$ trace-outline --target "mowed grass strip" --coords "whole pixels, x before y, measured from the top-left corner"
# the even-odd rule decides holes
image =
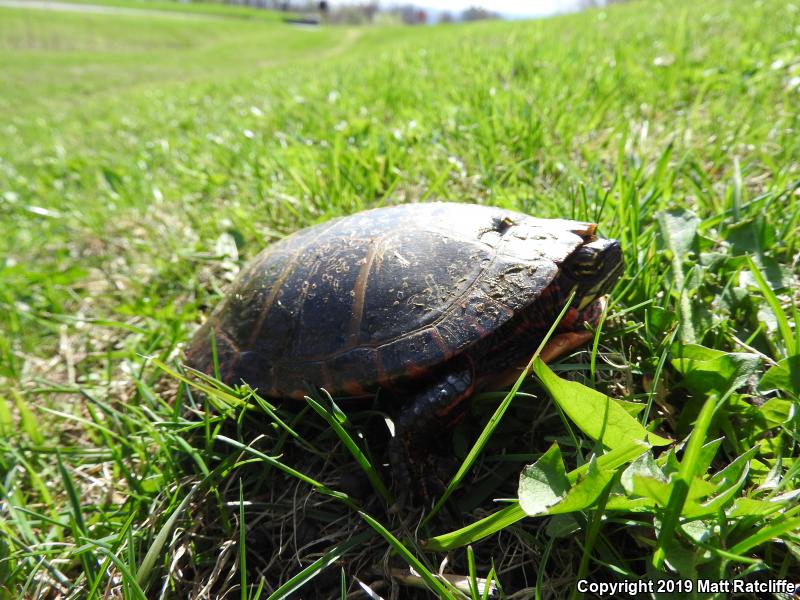
[[[267,243],[300,227],[375,205],[437,198],[492,203],[536,214],[598,221],[601,235],[620,238],[627,262],[593,358],[578,354],[553,369],[623,401],[649,402],[644,425],[686,441],[706,400],[746,361],[749,368],[691,446],[704,442],[700,477],[734,494],[714,516],[689,517],[676,503],[644,513],[585,510],[570,521],[521,519],[473,545],[474,555],[449,554],[451,572],[487,578],[495,569],[505,592],[520,591],[538,566],[537,594],[561,598],[573,592],[570,576],[588,569],[599,578],[647,576],[654,563],[688,576],[785,578],[796,563],[800,541],[787,503],[799,487],[796,368],[800,151],[800,53],[798,8],[776,0],[737,3],[707,1],[643,2],[546,20],[412,29],[388,28],[298,30],[268,19],[181,19],[0,9],[0,307],[0,593],[10,597],[96,594],[117,584],[136,593],[135,577],[159,531],[180,510],[180,527],[158,564],[146,563],[152,590],[183,595],[206,588],[222,595],[245,580],[251,595],[271,594],[300,573],[320,589],[337,589],[323,570],[352,537],[373,530],[343,504],[310,495],[306,484],[239,454],[248,446],[335,490],[354,465],[321,420],[279,415],[314,443],[298,444],[252,407],[226,415],[156,365],[180,363],[182,346],[243,264]],[[540,390],[539,400],[504,416],[502,433],[490,439],[475,480],[461,483],[453,497],[480,510],[466,516],[465,526],[501,509],[490,499],[514,495],[518,474],[557,441],[569,471],[591,460],[592,443],[559,419]],[[354,500],[423,565],[439,565],[445,554],[422,554],[418,540],[455,529],[441,520],[419,532],[350,484]],[[358,566],[378,562],[389,549],[384,538],[370,532],[345,570],[347,586],[376,585]],[[653,477],[679,472],[682,453],[661,453]],[[239,527],[247,527],[246,577],[224,577],[241,559]],[[273,542],[298,521],[315,524],[297,533],[291,552]],[[474,442],[468,425],[456,434],[455,455]],[[657,534],[665,514],[676,534],[673,545]],[[496,407],[489,398],[475,402],[478,421]],[[503,482],[486,475],[495,465],[511,475]],[[501,441],[513,439],[523,446],[505,455]],[[187,505],[181,502],[198,481],[206,482]],[[323,455],[324,470],[305,457]]]

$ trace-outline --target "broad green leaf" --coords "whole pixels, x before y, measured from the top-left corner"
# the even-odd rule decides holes
[[[526,517],[526,513],[515,500],[512,504],[480,520],[455,531],[444,534],[428,539],[423,545],[427,549],[441,551],[461,547],[489,536],[509,526]],[[611,471],[615,470],[633,460],[650,449],[649,445],[641,441],[634,441],[622,447],[614,449],[596,458],[598,468]],[[589,464],[587,463],[567,473],[568,481],[573,484],[588,471]]]
[[[635,417],[641,413],[645,409],[647,405],[641,402],[636,402],[619,399],[613,399],[616,403],[632,416]]]
[[[798,403],[795,401],[786,400],[778,398],[772,398],[758,408],[758,416],[766,421],[768,427],[773,427],[785,424],[789,422],[793,419],[797,419],[800,415],[798,412]]]
[[[587,436],[609,448],[614,448],[629,444],[633,441],[642,440],[656,446],[667,445],[673,442],[648,431],[622,407],[607,396],[580,383],[563,380],[554,374],[542,361],[537,359],[534,364],[534,371],[548,392],[565,413]]]
[[[777,365],[772,366],[762,377],[758,385],[758,389],[763,392],[775,389],[779,389],[796,396],[800,396],[800,355],[795,355],[779,361]]]
[[[713,515],[718,513],[733,497],[741,488],[744,484],[748,474],[748,469],[744,469],[737,481],[730,483],[727,487],[720,485],[714,490],[720,493],[703,503],[697,504],[690,506],[688,501],[684,508],[683,515],[686,518],[699,518],[706,515]],[[692,489],[690,489],[689,500],[693,500],[692,495]]]
[[[766,256],[752,255],[753,261],[757,266],[770,289],[775,290],[784,289],[790,285],[791,279],[791,271],[773,258]],[[738,284],[741,287],[758,287],[758,281],[751,271],[744,270],[739,273]]]
[[[717,486],[710,482],[705,480],[698,476],[693,479],[688,491],[687,500],[691,501],[695,501],[702,498],[706,498],[718,491],[718,486]]]
[[[684,209],[677,209],[668,211],[662,211],[655,215],[660,229],[661,239],[665,247],[677,256],[683,258],[686,254],[695,249],[698,226],[701,220],[692,212]]]
[[[742,498],[737,498],[733,503],[730,509],[726,512],[727,516],[731,519],[749,516],[753,516],[764,517],[784,509],[786,505],[785,503],[768,500],[761,500],[744,497]]]
[[[672,354],[675,358],[671,361],[674,368],[684,375],[683,383],[686,387],[699,396],[703,396],[711,392],[717,392],[720,397],[731,389],[735,389],[745,383],[748,377],[757,371],[761,362],[761,358],[757,354],[725,352],[694,344],[688,345],[676,345],[672,349]]]
[[[656,480],[666,484],[668,480],[654,459],[651,451],[643,454],[635,460],[625,469],[621,475],[620,482],[627,493],[631,495],[635,493],[634,484],[634,478],[648,478]]]
[[[567,492],[561,500],[547,510],[547,514],[563,514],[583,510],[595,504],[608,485],[616,475],[616,471],[598,468],[596,459],[592,458],[585,476]]]
[[[597,465],[600,469],[609,470],[616,470],[620,467],[631,462],[650,450],[651,445],[641,440],[634,440],[626,444],[611,450],[597,457]],[[589,463],[585,464],[571,471],[567,475],[570,483],[574,484],[579,478],[585,474],[588,469]]]
[[[606,511],[619,511],[642,512],[651,512],[656,505],[655,501],[651,498],[645,497],[632,498],[628,496],[617,494],[612,494],[609,498],[605,506]]]
[[[668,483],[652,477],[634,475],[632,478],[632,491],[634,495],[652,499],[660,506],[666,506],[669,500],[671,487]]]
[[[706,542],[714,535],[717,524],[696,520],[694,521],[686,522],[681,526],[681,530],[691,539],[699,543]]]
[[[700,220],[693,212],[683,209],[668,211],[662,211],[656,214],[662,244],[671,252],[671,263],[676,289],[679,295],[680,335],[683,343],[695,343],[695,335],[691,303],[684,276],[683,265],[686,256],[690,251],[695,249],[697,237],[697,230]]]
[[[665,557],[671,568],[683,577],[696,579],[697,557],[693,548],[685,547],[680,541],[680,537],[676,536],[670,536],[660,545]]]
[[[742,472],[749,469],[750,461],[759,451],[757,446],[750,449],[735,459],[723,469],[713,475],[710,479],[711,483],[725,485],[725,482],[731,483],[738,480],[741,476]]]
[[[570,487],[570,483],[567,477],[560,450],[557,444],[553,444],[534,464],[526,466],[520,475],[518,491],[520,505],[525,513],[532,516],[545,513],[549,507],[555,504],[564,497]]]

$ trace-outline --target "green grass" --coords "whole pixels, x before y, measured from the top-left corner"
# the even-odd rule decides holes
[[[130,92],[140,94],[179,83],[252,76],[279,65],[300,63],[304,60],[316,61],[342,52],[359,37],[360,32],[346,29],[303,31],[289,27],[280,22],[223,18],[196,19],[149,14],[113,15],[34,10],[4,9],[0,24],[0,62],[7,91],[0,100],[0,107],[7,115],[25,115],[25,121],[48,112],[87,104],[100,110],[109,110],[109,104],[125,103]]]
[[[454,584],[434,577],[446,555],[445,573],[496,582],[507,596],[527,588],[541,598],[572,596],[578,574],[609,581],[670,575],[719,579],[797,579],[800,552],[798,430],[800,379],[797,306],[800,211],[800,9],[777,0],[739,1],[641,2],[547,20],[446,27],[297,30],[271,19],[220,15],[205,19],[0,9],[0,364],[0,597],[106,597],[183,597],[201,592],[264,598],[296,588],[354,592],[361,581],[388,597],[384,572],[370,570],[392,549],[387,569],[415,565],[422,584],[456,596]],[[443,511],[419,527],[420,513],[387,511],[382,496],[382,444],[367,433],[373,417],[338,401],[341,411],[321,416],[326,399],[298,414],[208,381],[198,390],[178,370],[184,345],[244,262],[272,240],[309,224],[372,206],[433,198],[498,204],[534,214],[595,220],[604,236],[620,238],[627,264],[597,343],[552,366],[559,375],[598,391],[560,393],[548,376],[526,382]],[[665,449],[641,449],[636,426],[612,443],[571,412],[572,393],[583,400],[612,398],[645,427],[680,442]],[[505,394],[482,394],[454,435],[453,454],[463,461]],[[566,482],[558,495],[527,478],[519,503],[517,484],[522,469]],[[363,486],[352,473],[368,473]]]
[[[178,13],[186,15],[210,16],[265,21],[281,21],[287,14],[279,11],[259,9],[253,7],[219,3],[214,1],[202,2],[178,2],[167,0],[102,0],[98,2],[93,0],[59,0],[67,3],[78,4],[98,5],[115,8],[119,8],[154,11],[165,11],[169,13]]]

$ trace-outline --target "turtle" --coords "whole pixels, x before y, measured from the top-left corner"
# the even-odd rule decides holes
[[[481,390],[498,389],[515,381],[575,289],[575,298],[540,357],[548,362],[591,339],[603,307],[603,298],[623,270],[623,255],[618,241],[596,237],[596,224],[564,219],[545,219],[480,204],[433,202],[374,208],[303,229],[266,247],[243,268],[225,297],[195,334],[186,351],[187,366],[208,374],[217,373],[226,384],[248,384],[263,396],[292,402],[322,387],[334,398],[388,397],[394,426],[388,453],[395,487],[416,490],[423,499],[442,484],[434,449],[449,425],[462,417],[466,400]]]

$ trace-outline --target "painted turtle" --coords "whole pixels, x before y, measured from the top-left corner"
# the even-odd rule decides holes
[[[465,400],[478,390],[497,388],[515,380],[562,308],[571,290],[577,288],[576,298],[542,356],[548,361],[592,338],[584,323],[596,324],[603,296],[624,268],[619,242],[595,237],[595,224],[556,219],[540,219],[498,208],[470,204],[432,203],[388,207],[361,212],[298,231],[262,251],[241,271],[230,292],[195,335],[187,351],[188,365],[207,374],[213,372],[211,340],[215,340],[221,378],[230,385],[244,381],[268,397],[301,399],[312,388],[322,387],[334,396],[364,397],[382,389],[398,409],[389,453],[397,486],[415,476],[425,496],[432,471],[431,445],[442,437],[443,426],[460,416]]]

